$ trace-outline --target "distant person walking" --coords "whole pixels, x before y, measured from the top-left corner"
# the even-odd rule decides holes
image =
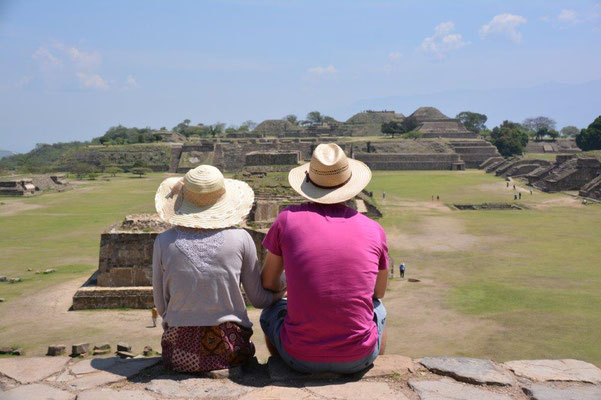
[[[436,196],[437,201],[441,200],[440,199],[439,195]]]
[[[383,193],[382,191],[382,198],[385,199],[386,195],[386,194],[385,190]]]
[[[518,194],[519,199],[521,199],[522,195],[520,191]]]
[[[509,181],[506,182],[506,186],[508,189],[509,185]]]
[[[513,190],[516,190],[516,186],[517,185],[513,184]]]
[[[151,310],[152,320],[153,324],[153,328],[154,327],[158,326],[156,325],[158,316],[158,312],[156,306],[153,306]]]
[[[530,194],[533,195],[533,192],[531,188],[530,190]]]
[[[518,198],[517,194],[514,194],[514,200],[517,200]]]
[[[401,263],[400,267],[399,268],[400,276],[403,280],[404,278],[404,276],[406,267],[404,263]]]

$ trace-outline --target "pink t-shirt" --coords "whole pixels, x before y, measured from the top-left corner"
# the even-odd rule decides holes
[[[372,298],[378,271],[388,268],[388,254],[385,232],[378,223],[344,205],[324,205],[313,202],[288,207],[280,213],[267,234],[262,244],[272,253],[283,257],[288,290],[288,310],[280,334],[283,347],[293,357],[299,360],[314,362],[342,362],[358,360],[371,354],[375,347],[378,335],[374,317]]]

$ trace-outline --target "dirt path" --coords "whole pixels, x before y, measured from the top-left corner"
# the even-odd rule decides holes
[[[44,206],[37,204],[32,204],[9,200],[10,201],[2,200],[0,206],[0,217],[12,216],[17,215],[23,212],[40,208],[44,208]]]

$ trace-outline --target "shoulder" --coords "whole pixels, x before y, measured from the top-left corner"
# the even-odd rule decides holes
[[[356,217],[362,226],[375,231],[379,234],[381,238],[386,238],[386,234],[384,229],[379,222],[376,221],[362,214],[358,213]]]
[[[176,239],[177,235],[177,233],[176,228],[171,228],[163,232],[156,236],[155,243],[168,243],[172,242]]]

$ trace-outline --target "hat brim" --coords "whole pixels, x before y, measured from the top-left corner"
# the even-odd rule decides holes
[[[185,200],[180,178],[172,177],[164,180],[157,190],[155,197],[155,208],[161,219],[173,225],[202,229],[217,229],[235,226],[242,223],[251,210],[254,200],[254,192],[248,184],[242,181],[230,179],[224,179],[226,193],[220,200],[213,204],[201,207]]]
[[[318,187],[306,179],[306,175],[309,171],[310,163],[294,168],[289,172],[288,179],[291,186],[298,194],[311,201],[323,204],[333,204],[343,202],[353,198],[363,190],[371,180],[372,174],[370,169],[367,165],[360,161],[348,158],[348,163],[352,173],[351,178],[342,186],[330,189]]]

